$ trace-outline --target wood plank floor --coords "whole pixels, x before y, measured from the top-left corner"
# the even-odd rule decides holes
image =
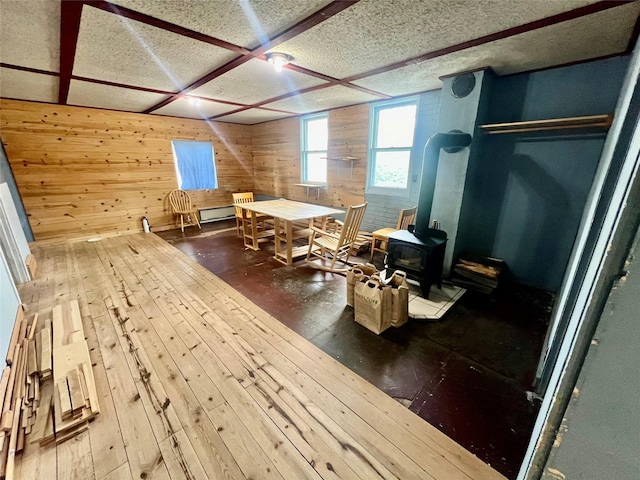
[[[38,447],[28,443],[17,461],[17,479],[51,479],[55,471],[59,479],[350,479],[501,479],[505,478],[426,422],[277,321],[218,278],[152,233],[107,238],[93,243],[35,244],[32,249],[41,270],[37,280],[18,287],[28,313],[48,314],[56,303],[78,299],[91,355],[101,411],[87,431],[57,446]]]

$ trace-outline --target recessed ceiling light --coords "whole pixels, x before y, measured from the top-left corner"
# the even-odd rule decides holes
[[[266,53],[267,61],[272,64],[277,72],[281,72],[284,66],[290,63],[293,58],[292,56],[284,53],[276,52]]]
[[[200,106],[201,102],[201,99],[197,97],[189,97],[191,96],[187,97],[189,104],[191,104],[193,106]]]

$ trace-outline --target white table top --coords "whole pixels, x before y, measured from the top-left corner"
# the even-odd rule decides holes
[[[306,219],[344,213],[345,211],[320,205],[299,202],[283,199],[278,200],[271,200],[246,203],[237,205],[244,209],[290,221],[304,220]]]

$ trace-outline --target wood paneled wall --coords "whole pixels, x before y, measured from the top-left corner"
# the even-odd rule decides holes
[[[300,142],[299,117],[285,119],[258,124],[251,127],[253,151],[254,179],[255,193],[304,201],[305,197],[304,188],[294,186],[295,183],[300,183]]]
[[[167,200],[167,193],[178,187],[171,145],[171,139],[211,141],[214,146],[219,190],[190,192],[195,206],[230,205],[232,192],[254,190],[252,151],[250,126],[119,112],[104,110],[7,100],[0,100],[1,137],[33,230],[36,240],[120,231],[142,231],[141,217],[146,216],[155,230],[174,224]]]
[[[346,207],[364,202],[365,198],[366,173],[369,127],[369,116],[370,106],[366,104],[331,110],[329,116],[328,187],[326,191],[329,205]],[[351,162],[335,160],[347,156],[355,157],[359,159],[353,162],[353,170],[351,170]]]
[[[320,198],[318,202],[313,191],[309,197],[308,202],[341,207],[362,203],[364,199],[369,126],[369,104],[364,104],[329,111],[328,182],[327,189],[320,190]],[[256,125],[251,127],[253,143],[255,182],[256,193],[302,201],[307,201],[306,188],[294,185],[300,182],[300,119],[296,117]],[[349,155],[360,159],[353,164],[353,174],[350,163],[334,159]]]

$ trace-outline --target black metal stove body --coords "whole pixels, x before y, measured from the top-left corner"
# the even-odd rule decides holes
[[[418,238],[412,233],[406,230],[400,230],[389,234],[388,252],[385,261],[385,266],[391,273],[395,270],[401,270],[407,273],[408,278],[418,281],[424,298],[428,298],[431,286],[435,284],[441,289],[443,264],[447,239],[447,235],[444,231],[433,229],[427,229],[422,238]]]

